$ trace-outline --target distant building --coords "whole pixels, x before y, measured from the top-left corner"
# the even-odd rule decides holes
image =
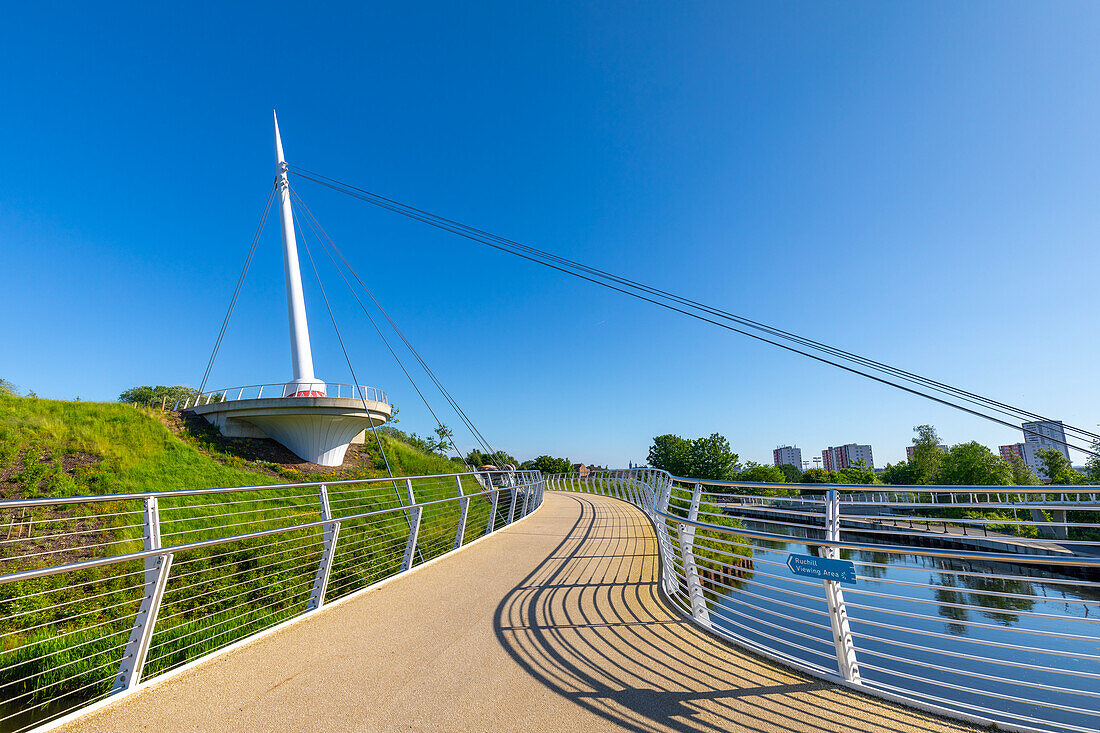
[[[573,464],[572,469],[573,469],[573,473],[580,477],[584,477],[588,476],[589,472],[589,468],[585,464],[581,463],[582,464]]]
[[[854,465],[857,460],[863,460],[867,468],[874,469],[871,445],[853,444],[836,447],[830,447],[822,452],[822,458],[823,466],[826,471],[838,471]]]
[[[802,458],[800,448],[791,446],[780,446],[773,450],[773,460],[775,466],[790,465],[802,470]]]
[[[1015,444],[998,446],[1001,457],[1008,461],[1013,455],[1019,457],[1032,472],[1037,476],[1041,478],[1045,478],[1046,474],[1041,461],[1038,456],[1038,451],[1047,449],[1037,443],[1024,442]]]
[[[1032,444],[1042,449],[1055,449],[1063,453],[1068,460],[1069,456],[1064,428],[1062,421],[1038,421],[1023,423],[1022,427],[1024,434],[1024,443]]]
[[[907,460],[912,461],[915,455],[916,446],[907,446],[906,448]],[[945,452],[949,450],[948,446],[944,445],[939,445],[938,447]]]

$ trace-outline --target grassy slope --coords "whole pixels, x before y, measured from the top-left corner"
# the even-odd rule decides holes
[[[248,486],[335,478],[330,474],[305,474],[259,461],[249,462],[198,434],[173,433],[156,414],[125,405],[41,400],[0,395],[0,498],[100,494],[228,486]],[[0,703],[0,716],[69,692],[82,699],[105,692],[118,662],[118,646],[125,643],[140,590],[140,563],[0,585],[0,700],[12,699],[11,707]],[[302,611],[319,555],[319,531],[309,530],[279,536],[279,543],[247,541],[178,555],[172,571],[147,674],[156,673]],[[140,501],[81,506],[66,512],[34,510],[34,541],[5,539],[14,515],[0,511],[0,573],[141,549]],[[320,519],[314,489],[244,492],[220,499],[207,496],[161,500],[161,516],[166,545]],[[405,512],[392,512],[381,517],[343,522],[328,597],[343,595],[395,572],[408,534]],[[404,482],[385,482],[364,487],[329,487],[337,517],[394,507],[406,501]],[[436,475],[462,470],[456,462],[420,450],[383,431],[380,436],[394,475]],[[423,560],[449,551],[457,524],[457,502],[425,508],[418,545]],[[47,550],[50,532],[73,532],[72,514],[80,515],[81,529],[69,541],[89,544],[24,561],[17,554]],[[385,473],[372,435],[360,450],[370,458],[370,464],[338,478],[372,478]],[[454,479],[417,483],[417,501],[456,496]],[[466,538],[482,534],[489,516],[487,500],[471,500]],[[466,493],[480,490],[472,480],[463,479]]]
[[[37,484],[21,486],[20,496],[51,496],[125,492],[282,483],[288,478],[303,480],[331,478],[331,474],[298,474],[294,470],[282,472],[282,478],[273,477],[270,464],[250,463],[197,437],[175,435],[154,413],[115,403],[70,402],[22,398],[0,395],[0,471],[17,466],[19,453],[29,449],[50,459]],[[382,431],[381,438],[395,475],[429,475],[461,471],[459,464],[434,454],[426,454]],[[77,453],[91,454],[101,459],[100,464],[60,475],[54,467],[62,455]],[[364,448],[375,466],[383,465],[371,435]],[[365,478],[384,476],[384,471],[361,470],[354,477]]]

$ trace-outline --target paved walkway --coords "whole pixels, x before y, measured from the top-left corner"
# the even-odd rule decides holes
[[[656,541],[645,515],[627,504],[603,497],[547,492],[544,506],[529,518],[472,547],[64,726],[63,731],[682,731],[855,732],[964,731],[970,729],[820,682],[737,651],[673,615],[658,597]]]

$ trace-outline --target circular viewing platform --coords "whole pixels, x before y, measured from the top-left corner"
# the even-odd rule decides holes
[[[341,466],[347,447],[353,442],[360,442],[365,430],[384,424],[392,417],[392,408],[383,391],[361,385],[331,384],[317,381],[281,383],[235,387],[204,392],[176,407],[199,414],[227,437],[272,438],[304,460],[326,466]]]

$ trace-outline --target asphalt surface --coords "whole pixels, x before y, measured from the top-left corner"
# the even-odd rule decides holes
[[[658,559],[653,529],[641,512],[622,502],[598,496],[547,492],[544,506],[528,518],[482,542],[65,725],[65,733],[101,731],[679,731],[856,732],[965,731],[974,729],[866,696],[785,669],[728,646],[674,614],[657,595]]]

